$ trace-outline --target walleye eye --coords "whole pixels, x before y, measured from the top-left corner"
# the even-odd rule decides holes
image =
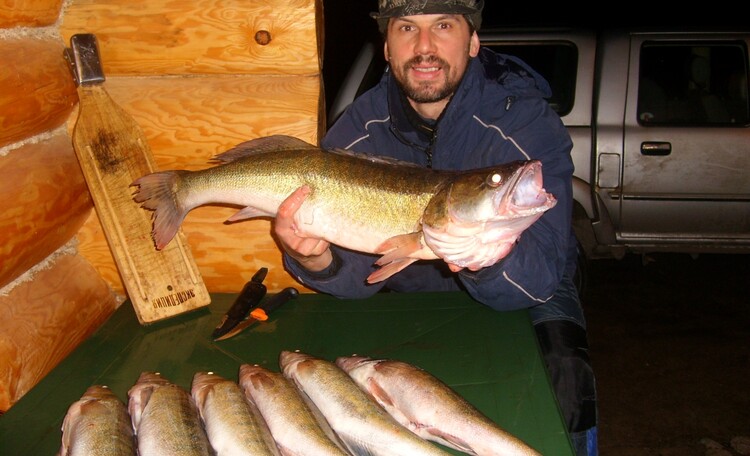
[[[494,173],[487,177],[487,184],[493,187],[495,187],[499,186],[502,182],[502,177],[499,173]]]

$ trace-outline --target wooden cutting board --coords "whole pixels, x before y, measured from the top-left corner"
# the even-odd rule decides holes
[[[73,144],[109,246],[129,297],[140,323],[144,325],[203,307],[210,303],[210,297],[182,231],[163,250],[156,250],[151,234],[152,226],[152,212],[142,208],[132,199],[133,189],[130,185],[136,179],[155,170],[152,154],[144,134],[133,118],[111,99],[104,86],[105,80],[101,66],[96,38],[93,34],[78,34],[71,37],[71,48],[66,49],[65,56],[71,66],[78,86],[79,110],[77,121],[73,131]]]

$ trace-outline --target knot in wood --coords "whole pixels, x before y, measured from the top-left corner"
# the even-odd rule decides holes
[[[270,43],[271,39],[271,36],[269,32],[265,30],[261,30],[257,32],[256,33],[254,37],[256,42],[260,45],[264,46]]]

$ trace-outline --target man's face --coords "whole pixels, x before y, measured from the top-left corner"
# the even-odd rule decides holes
[[[389,23],[384,51],[396,79],[413,105],[426,104],[436,104],[445,106],[458,85],[468,65],[470,58],[478,55],[479,41],[476,33],[469,34],[470,27],[462,15],[435,15],[418,15],[394,18]]]

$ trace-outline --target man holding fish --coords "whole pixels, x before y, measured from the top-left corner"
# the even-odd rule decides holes
[[[544,100],[552,94],[547,81],[519,59],[481,47],[476,31],[481,25],[482,0],[379,0],[379,10],[373,14],[385,39],[384,52],[389,66],[378,85],[357,99],[330,130],[320,144],[326,149],[336,148],[391,157],[436,170],[466,170],[483,168],[518,160],[539,160],[543,167],[545,188],[558,202],[529,227],[516,228],[516,236],[496,236],[477,244],[478,231],[450,222],[447,228],[425,227],[424,240],[443,261],[419,261],[380,281],[365,280],[378,269],[377,256],[340,247],[318,237],[308,235],[294,215],[313,190],[305,185],[291,195],[278,209],[273,229],[284,250],[285,267],[304,284],[319,291],[343,298],[364,298],[382,290],[403,291],[429,291],[466,290],[474,299],[497,310],[528,309],[565,419],[578,455],[596,455],[596,398],[594,378],[589,358],[584,316],[573,278],[576,270],[577,245],[572,228],[572,142],[559,117]],[[473,261],[473,256],[482,254],[492,248],[490,260]],[[385,253],[399,246],[387,245],[376,253]]]

